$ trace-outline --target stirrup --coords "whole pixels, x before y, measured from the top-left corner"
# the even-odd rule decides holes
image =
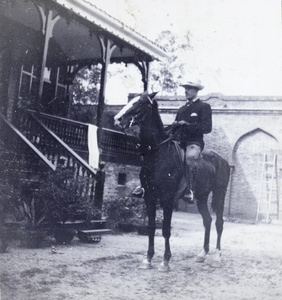
[[[184,195],[183,199],[186,203],[190,204],[194,204],[194,194],[192,190],[188,189],[187,189]]]
[[[143,187],[139,186],[137,187],[132,191],[131,195],[138,198],[143,198],[145,193],[145,191]]]

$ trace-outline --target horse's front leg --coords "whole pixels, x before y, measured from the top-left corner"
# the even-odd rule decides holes
[[[204,241],[204,245],[203,249],[197,257],[196,260],[196,262],[204,262],[205,258],[209,251],[210,235],[211,226],[212,220],[208,207],[207,202],[207,198],[199,200],[197,204],[197,205],[199,212],[201,215],[203,220],[203,224],[205,229]]]
[[[169,263],[171,256],[170,244],[171,228],[171,223],[173,208],[173,204],[167,204],[169,205],[164,205],[163,212],[163,229],[162,227],[163,236],[165,240],[165,249],[163,262],[162,262],[160,268],[159,266],[159,271],[163,271],[164,272],[169,271]]]
[[[155,252],[154,251],[154,244],[155,228],[156,208],[156,206],[154,202],[152,201],[148,201],[148,199],[145,199],[146,203],[148,218],[148,245],[147,258],[145,259],[140,267],[140,268],[144,269],[148,269],[151,268],[151,262]]]

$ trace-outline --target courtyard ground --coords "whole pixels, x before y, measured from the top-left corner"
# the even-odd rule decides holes
[[[164,245],[161,230],[157,230],[155,242],[156,253],[153,262],[153,268],[149,270],[140,269],[139,265],[145,257],[147,246],[147,236],[141,236],[136,233],[124,233],[112,234],[103,236],[101,242],[96,244],[86,244],[81,242],[76,238],[68,245],[56,245],[53,239],[46,240],[43,246],[38,249],[31,249],[21,248],[16,241],[12,242],[7,253],[0,254],[1,292],[1,300],[82,300],[105,299],[118,300],[191,299],[225,299],[232,300],[255,299],[259,300],[274,299],[282,299],[282,226],[271,224],[249,224],[225,222],[224,230],[222,238],[222,266],[214,269],[210,264],[213,259],[212,252],[204,263],[195,263],[195,257],[202,248],[204,232],[200,215],[181,212],[173,212],[171,244],[172,256],[170,266],[171,270],[166,273],[159,272],[158,267],[162,260]],[[215,226],[213,222],[211,237],[211,250],[215,248],[216,238]],[[51,246],[56,246],[57,253],[52,255]]]

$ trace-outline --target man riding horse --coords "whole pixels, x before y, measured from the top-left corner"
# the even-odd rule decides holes
[[[168,271],[171,256],[170,245],[172,212],[176,200],[183,198],[186,189],[194,189],[197,208],[202,217],[205,229],[203,250],[196,257],[196,262],[204,262],[206,257],[209,252],[210,234],[212,219],[209,209],[208,201],[210,193],[212,193],[210,205],[216,216],[215,222],[217,234],[215,265],[220,266],[221,246],[221,239],[224,221],[223,217],[225,197],[230,175],[230,168],[228,162],[213,150],[203,150],[203,134],[211,132],[211,107],[197,98],[198,91],[203,88],[198,81],[191,81],[183,84],[189,102],[178,112],[175,124],[164,129],[158,108],[158,103],[154,98],[157,94],[145,92],[137,96],[121,109],[119,113],[114,117],[115,125],[120,128],[127,129],[134,125],[139,126],[140,130],[138,136],[140,144],[140,153],[143,159],[140,175],[140,180],[144,190],[142,194],[147,208],[148,218],[149,239],[147,256],[140,267],[149,269],[154,255],[154,246],[156,207],[159,202],[163,210],[163,222],[162,231],[165,242],[164,258],[159,271]],[[197,168],[194,185],[191,185],[190,171]]]
[[[180,85],[185,88],[185,94],[187,101],[185,105],[179,108],[175,120],[171,126],[170,132],[173,140],[177,141],[180,147],[180,155],[184,164],[184,176],[185,182],[183,183],[186,187],[186,191],[183,200],[189,203],[193,202],[193,192],[198,162],[201,156],[201,153],[204,148],[204,144],[203,135],[211,132],[212,128],[212,114],[210,105],[201,101],[198,97],[198,92],[204,88],[201,84],[200,80],[196,79],[192,80],[188,80],[184,83]],[[139,186],[132,193],[133,196],[139,197],[143,197],[144,193],[144,189]]]

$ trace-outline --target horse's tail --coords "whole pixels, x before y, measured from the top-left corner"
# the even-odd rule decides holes
[[[212,210],[216,213],[220,213],[221,212],[223,213],[224,208],[225,194],[226,196],[227,187],[223,186],[219,187],[217,187],[216,190],[213,191],[211,206]]]
[[[225,196],[226,194],[229,181],[230,173],[230,168],[228,164],[225,160],[221,158],[218,162],[218,164],[216,167],[215,185],[214,186],[212,199],[211,206],[212,210],[217,213],[223,213]]]

